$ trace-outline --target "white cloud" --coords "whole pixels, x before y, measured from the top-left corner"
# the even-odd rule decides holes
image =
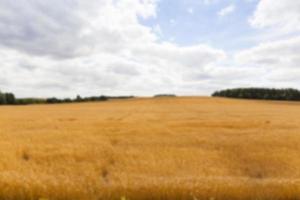
[[[194,14],[194,9],[192,8],[188,8],[187,11],[189,14]]]
[[[159,24],[157,24],[152,28],[154,33],[159,36],[162,36],[163,34],[162,30]]]
[[[224,51],[203,45],[196,45],[184,47],[168,42],[161,43],[158,38],[161,29],[157,26],[152,29],[141,24],[138,18],[156,17],[157,0],[91,0],[87,1],[79,0],[62,1],[58,0],[49,1],[35,0],[21,0],[17,2],[8,0],[2,0],[0,4],[0,60],[1,80],[0,85],[1,89],[15,92],[18,96],[73,96],[77,94],[87,95],[106,94],[114,95],[125,94],[147,95],[159,92],[177,92],[182,93],[186,91],[182,74],[190,70],[200,70],[206,66],[214,65],[226,57]]]
[[[266,42],[254,47],[240,52],[236,54],[235,58],[239,66],[250,67],[256,69],[266,70],[261,76],[265,76],[264,77],[263,81],[272,87],[294,87],[299,88],[300,81],[298,77],[300,76],[300,54],[299,56],[300,48],[300,37],[293,37],[293,38],[274,41],[272,42]]]
[[[0,2],[0,31],[0,41],[2,45],[10,48],[17,49],[29,54],[38,55],[46,55],[63,58],[90,54],[99,51],[120,51],[126,46],[129,41],[141,42],[155,40],[155,36],[151,34],[149,29],[139,24],[137,20],[137,16],[147,18],[155,15],[155,0],[149,0],[144,1],[134,0],[124,0],[120,1],[102,0],[91,0],[87,2],[80,0],[65,1],[57,0],[49,1],[33,0],[29,1],[25,0],[21,0],[17,3],[9,0],[4,0]]]
[[[233,4],[229,5],[226,7],[220,10],[218,13],[219,16],[222,17],[226,16],[234,12],[236,8],[237,7]]]
[[[174,19],[170,19],[170,23],[171,25],[175,25],[176,24],[176,20]]]
[[[272,27],[276,27],[277,31],[279,29],[286,32],[298,30],[296,31],[300,31],[300,1],[296,0],[280,0],[276,1],[272,0],[263,0],[258,3],[257,9],[254,14],[250,20],[251,24],[255,27],[261,28]]]
[[[14,92],[19,96],[73,96],[77,94],[88,95],[106,94],[111,95],[151,95],[155,93],[208,94],[214,90],[226,87],[259,86],[297,86],[300,82],[297,78],[300,74],[299,66],[300,60],[300,36],[265,42],[245,50],[236,53],[233,58],[224,51],[207,45],[197,44],[186,46],[177,45],[173,40],[166,42],[161,41],[162,29],[158,24],[151,28],[141,24],[138,18],[155,18],[158,0],[75,0],[65,1],[21,0],[17,2],[9,0],[2,0],[0,4],[0,89]],[[280,29],[282,23],[287,26],[283,29],[294,32],[299,30],[299,14],[297,10],[298,2],[294,4],[295,8],[289,8],[291,1],[282,1],[267,9],[266,5],[271,5],[269,0],[260,1],[256,11],[251,21],[252,26],[276,29]],[[227,6],[219,12],[219,16],[225,16],[235,11],[235,4]],[[217,0],[204,1],[208,4],[217,2]],[[170,24],[176,24],[176,20],[170,20]],[[277,14],[281,12],[283,17]]]
[[[217,2],[220,0],[202,0],[204,4],[209,5]]]
[[[264,43],[250,49],[245,50],[237,54],[236,59],[241,63],[251,65],[258,65],[263,67],[282,68],[299,67],[300,61],[300,54],[299,56],[300,48],[300,37],[294,37],[294,38],[276,41]]]

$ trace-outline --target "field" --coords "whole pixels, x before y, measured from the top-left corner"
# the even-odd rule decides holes
[[[119,100],[97,103],[0,107],[0,200],[74,200],[78,199],[105,200],[113,199],[120,200],[144,200],[148,199],[185,200],[233,200],[237,199],[256,200],[292,200],[300,199],[300,103],[287,102],[234,100],[214,98],[185,97],[183,98],[163,98]]]

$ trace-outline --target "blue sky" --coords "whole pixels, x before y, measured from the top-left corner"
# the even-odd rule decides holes
[[[300,88],[300,1],[290,0],[127,0],[54,0],[49,1],[39,0],[0,0],[0,90],[14,92],[17,96],[26,97],[36,96],[41,97],[73,97],[79,94],[86,96],[102,94],[113,95],[130,95],[149,96],[159,93],[174,93],[180,95],[209,95],[216,90],[227,88],[242,87],[289,87]]]
[[[247,41],[247,37],[251,37],[257,34],[257,30],[250,26],[249,19],[254,12],[258,1],[241,1],[225,0],[208,3],[202,1],[188,0],[183,1],[181,0],[165,0],[159,2],[157,12],[157,17],[146,20],[141,20],[143,24],[154,27],[159,26],[161,31],[160,38],[163,41],[173,41],[180,45],[185,46],[191,45],[197,43],[203,43],[211,45],[214,47],[225,49],[231,51],[249,47],[254,45],[254,41]],[[233,6],[236,8],[231,12],[224,16],[218,14],[220,11],[229,6]]]

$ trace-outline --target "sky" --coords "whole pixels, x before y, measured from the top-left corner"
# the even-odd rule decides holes
[[[209,95],[216,90],[238,87],[275,87],[282,88],[291,87],[300,89],[300,1],[290,0],[100,0],[17,0],[0,0],[0,90],[14,93],[19,97],[73,97],[79,94],[83,96],[98,95],[125,95],[148,96],[163,93],[182,95]]]

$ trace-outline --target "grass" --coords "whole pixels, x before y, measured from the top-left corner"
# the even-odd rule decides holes
[[[165,199],[176,200],[228,200],[293,200],[300,199],[300,103],[233,100],[226,99],[186,97],[186,98],[135,99],[119,101],[62,105],[43,105],[12,107],[8,106],[0,107],[0,200],[36,200],[40,199],[67,200],[85,199],[98,200],[102,199],[131,200]]]

